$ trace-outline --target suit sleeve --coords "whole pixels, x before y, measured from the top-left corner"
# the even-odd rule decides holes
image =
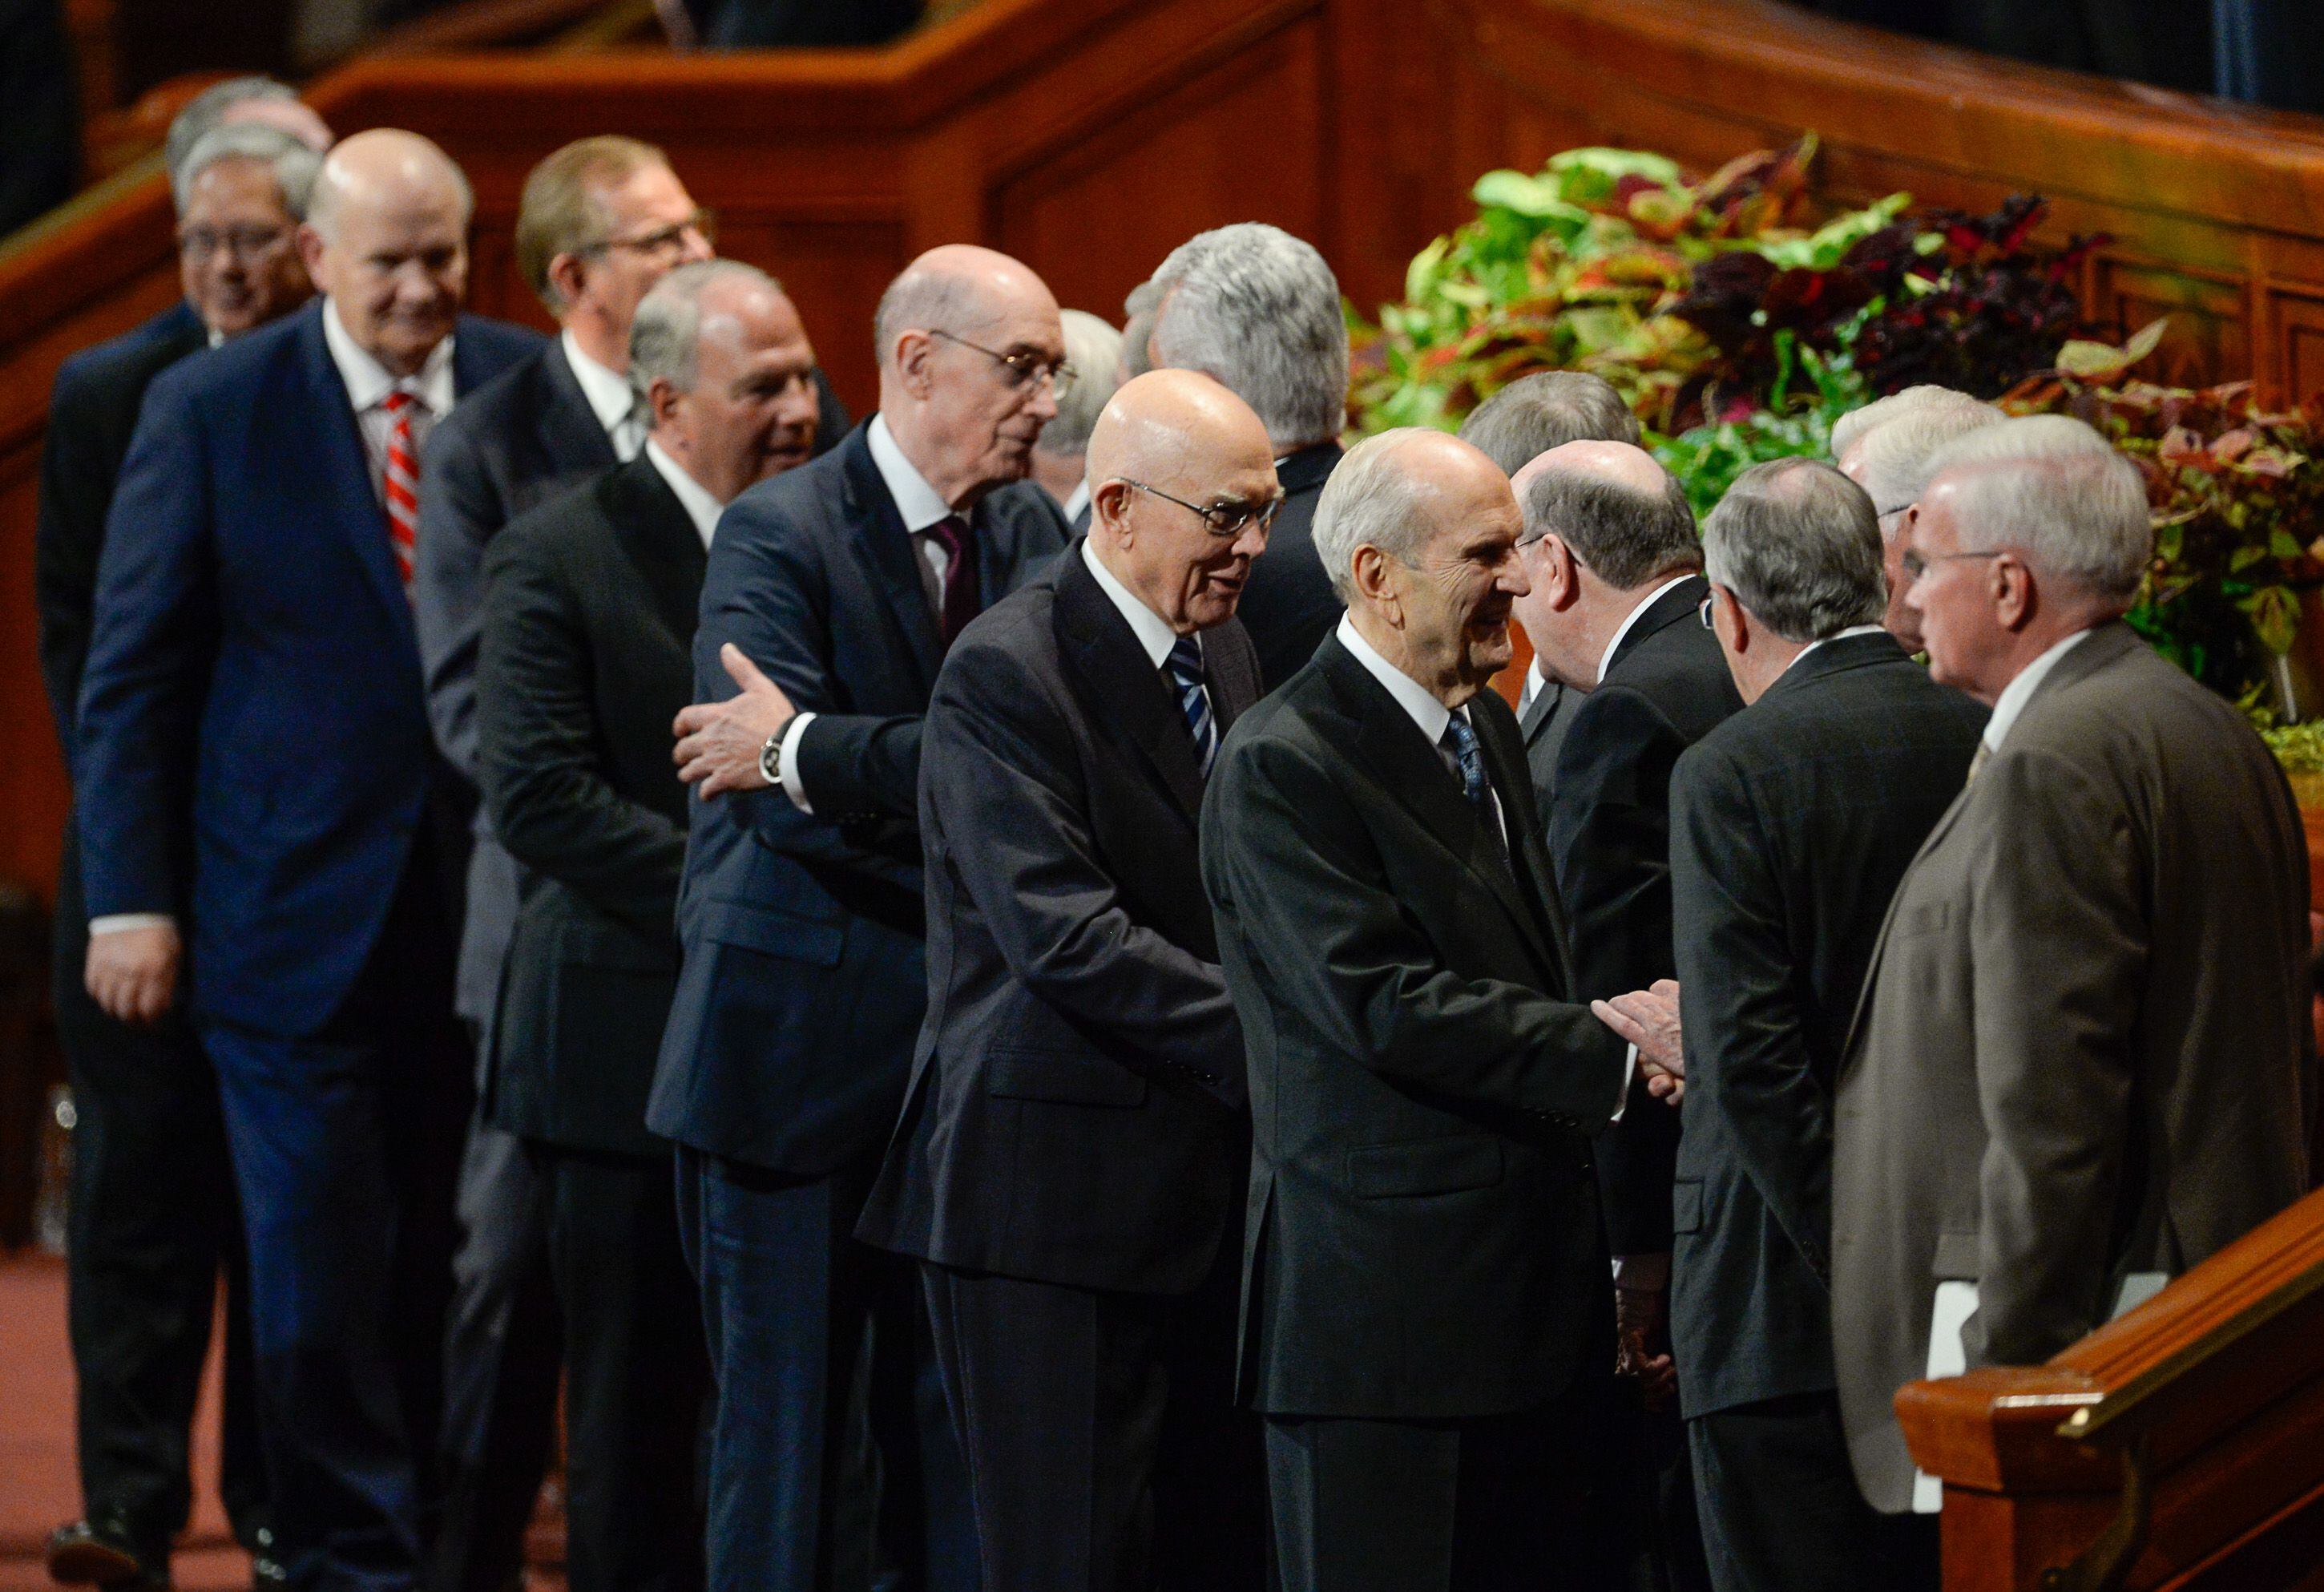
[[[1645,696],[1620,687],[1600,687],[1576,708],[1555,767],[1549,826],[1553,858],[1571,924],[1576,995],[1585,1001],[1642,989],[1674,972],[1669,849],[1669,782],[1684,740]],[[1599,1144],[1597,1161],[1611,1246],[1617,1256],[1666,1253],[1673,1247],[1672,1208],[1680,1115],[1649,1094],[1643,1071],[1634,1078],[1624,1118]]]
[[[520,532],[521,541],[503,536],[488,551],[474,689],[478,773],[495,833],[513,857],[652,939],[667,939],[674,917],[686,841],[684,832],[665,817],[622,796],[603,777],[596,752],[591,649],[577,604],[557,570],[548,539]]]
[[[1427,936],[1394,894],[1369,830],[1329,772],[1283,741],[1255,737],[1227,744],[1206,798],[1204,849],[1213,901],[1231,918],[1266,999],[1315,1030],[1328,1045],[1394,1084],[1448,1099],[1506,1109],[1596,1134],[1612,1115],[1626,1065],[1626,1045],[1582,1005],[1555,1000],[1519,984],[1463,977],[1444,967]]]
[[[479,781],[475,673],[477,668],[486,546],[506,519],[506,508],[468,431],[448,419],[431,431],[425,451],[411,586],[413,616],[421,655],[429,719],[439,746],[447,760],[472,782]]]
[[[1782,891],[1764,821],[1733,763],[1698,746],[1681,759],[1673,785],[1671,856],[1677,961],[1688,1075],[1686,1116],[1698,1129],[1714,1117],[1745,1176],[1818,1274],[1829,1278],[1832,1103],[1812,1069]]]
[[[2085,769],[2063,758],[2031,753],[1995,759],[1979,779],[2005,781],[1999,801],[1983,805],[1995,816],[1971,918],[1978,1087],[1988,1140],[1980,1170],[1979,1304],[1964,1334],[1969,1365],[2039,1364],[2106,1319],[2109,1236],[2126,1152],[2139,994],[2147,972],[2148,937],[2142,909],[2144,857],[2120,800],[2101,790]]]
[[[1248,1106],[1239,1026],[1220,968],[1133,921],[1097,852],[1087,817],[1087,794],[1062,713],[1048,690],[1013,658],[990,648],[957,653],[940,676],[923,737],[925,795],[944,838],[929,859],[957,875],[1013,975],[1121,1063],[1167,1087],[1185,1088],[1195,1073],[1215,1073],[1222,1055],[1238,1061],[1204,1088],[1217,1104],[1240,1114]]]
[[[88,666],[82,679],[74,774],[78,792],[86,903],[90,918],[132,912],[177,912],[188,884],[183,847],[200,710],[217,636],[210,475],[199,416],[166,376],[150,391],[116,487],[98,567]]]
[[[52,395],[39,483],[34,575],[41,666],[60,746],[71,756],[78,687],[91,637],[98,558],[109,496],[122,461],[106,444],[81,374],[69,365],[59,375]]]

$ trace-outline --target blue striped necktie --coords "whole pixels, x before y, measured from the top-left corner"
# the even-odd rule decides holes
[[[1165,664],[1176,689],[1194,742],[1199,772],[1206,778],[1215,756],[1218,742],[1217,727],[1204,687],[1205,678],[1200,644],[1193,634],[1177,636]]]

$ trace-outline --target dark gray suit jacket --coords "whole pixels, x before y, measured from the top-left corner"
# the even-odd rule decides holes
[[[1886,906],[1913,856],[1960,786],[1987,713],[1962,693],[1934,684],[1886,633],[1830,641],[1799,660],[1753,706],[1724,721],[1680,757],[1671,785],[1671,884],[1689,1077],[1675,1189],[1671,1328],[1683,1414],[1692,1417],[1753,1402],[1831,1390],[1830,1254],[1832,1100],[1840,1051]]]
[[[1577,708],[1587,698],[1554,679],[1545,679],[1542,689],[1525,705],[1518,722],[1525,742],[1527,765],[1543,824],[1548,823],[1554,789],[1556,762]]]
[[[1514,849],[1511,866],[1437,748],[1337,638],[1327,638],[1308,667],[1241,718],[1222,748],[1203,805],[1202,853],[1227,980],[1246,1034],[1253,1131],[1240,1382],[1261,1412],[1419,1421],[1526,1411],[1563,1393],[1587,1356],[1611,1356],[1611,1294],[1589,1145],[1619,1103],[1626,1047],[1571,996],[1567,930],[1531,811],[1515,716],[1489,690],[1470,709]]]
[[[1195,845],[1204,779],[1176,691],[1090,570],[1078,542],[1044,577],[973,624],[947,655],[926,721],[919,777],[932,986],[902,1120],[858,1232],[872,1244],[950,1266],[1093,1290],[1156,1293],[1188,1292],[1207,1274],[1222,1240],[1240,1236],[1248,1120],[1241,1036],[1222,973]],[[1240,625],[1231,621],[1202,637],[1213,717],[1227,727],[1259,697],[1258,660]]]
[[[690,650],[706,555],[696,525],[644,456],[514,521],[488,549],[475,687],[478,770],[494,829],[522,870],[523,886],[497,1014],[487,1109],[498,1127],[568,1148],[641,1155],[668,1151],[644,1126],[645,1103],[678,974],[675,912],[687,819],[687,793],[670,758],[670,721],[693,697]]]
[[[1313,544],[1312,525],[1322,489],[1343,453],[1336,440],[1314,445],[1284,458],[1277,467],[1278,482],[1286,497],[1270,532],[1267,555],[1255,561],[1237,612],[1257,648],[1265,687],[1272,691],[1305,665],[1345,612]]]

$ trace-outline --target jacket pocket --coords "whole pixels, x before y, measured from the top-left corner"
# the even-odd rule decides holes
[[[825,967],[838,965],[845,938],[840,926],[784,912],[724,901],[713,901],[705,906],[704,930],[713,941]]]
[[[1359,1198],[1376,1199],[1439,1195],[1499,1184],[1503,1176],[1503,1150],[1498,1140],[1481,1137],[1458,1137],[1354,1147],[1347,1152],[1347,1176],[1350,1188]]]
[[[1148,1092],[1148,1080],[1116,1063],[1101,1059],[1084,1059],[1050,1052],[996,1051],[988,1055],[985,1067],[987,1094],[1000,1097],[1085,1106],[1132,1107],[1144,1104]]]
[[[1673,1198],[1673,1229],[1675,1234],[1691,1234],[1700,1231],[1702,1225],[1704,1199],[1703,1181],[1699,1179],[1681,1179],[1674,1181]]]
[[[1979,1233],[1975,1230],[1942,1230],[1938,1236],[1931,1267],[1934,1278],[1974,1281],[1979,1276]]]

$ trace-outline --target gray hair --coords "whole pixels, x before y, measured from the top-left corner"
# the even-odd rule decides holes
[[[1421,500],[1433,490],[1397,466],[1397,456],[1409,440],[1439,433],[1425,428],[1397,428],[1360,441],[1340,460],[1328,477],[1318,500],[1311,532],[1313,546],[1342,602],[1353,601],[1352,560],[1359,547],[1370,545],[1409,566],[1416,559],[1427,535],[1428,523]]]
[[[1580,562],[1617,590],[1633,590],[1674,569],[1700,568],[1702,554],[1695,521],[1683,486],[1665,469],[1660,491],[1644,492],[1625,483],[1572,468],[1548,468],[1530,483],[1523,504],[1526,541],[1553,532],[1560,536]]]
[[[995,318],[981,284],[963,273],[908,267],[889,284],[876,307],[874,323],[875,357],[883,368],[890,360],[896,338],[906,329],[942,330],[952,333],[973,332]]]
[[[630,380],[634,391],[643,398],[655,380],[667,381],[678,393],[692,392],[697,375],[702,298],[706,290],[722,282],[734,282],[779,294],[780,283],[761,269],[736,260],[721,258],[682,264],[665,274],[642,298],[633,317],[629,339]]]
[[[1157,282],[1148,281],[1133,289],[1124,301],[1125,319],[1121,363],[1127,378],[1132,379],[1153,369],[1150,338],[1164,292]]]
[[[1122,336],[1102,318],[1080,310],[1061,310],[1065,356],[1074,372],[1074,382],[1057,400],[1057,413],[1044,428],[1035,446],[1047,454],[1070,456],[1084,454],[1098,418],[1116,389],[1113,375]]]
[[[2136,468],[2089,424],[2068,416],[2043,415],[2007,420],[1961,437],[1943,449],[1932,462],[1932,475],[1950,477],[1957,489],[1951,514],[1963,551],[2005,548],[2021,552],[2036,569],[2104,599],[2127,601],[2137,590],[2152,551],[2153,532],[2144,485]]]
[[[1989,403],[1956,396],[1951,401],[1924,403],[1905,410],[1862,432],[1851,449],[1859,481],[1882,516],[1896,514],[1918,501],[1935,474],[1932,462],[1945,447],[1962,436],[2007,420],[2006,413]]]
[[[1539,455],[1572,441],[1591,440],[1637,444],[1640,433],[1639,422],[1614,388],[1602,378],[1584,372],[1537,372],[1510,384],[1483,401],[1462,422],[1458,434],[1487,454],[1507,474],[1513,476]]]
[[[187,157],[204,135],[222,126],[225,114],[235,105],[257,100],[296,101],[300,97],[295,88],[263,75],[249,75],[225,79],[198,93],[182,108],[168,128],[164,148],[164,163],[175,190]]]
[[[1880,533],[1872,499],[1858,486],[1829,464],[1802,457],[1762,462],[1743,471],[1702,524],[1705,572],[1711,581],[1729,589],[1742,606],[1785,640],[1805,643],[1826,639],[1850,625],[1878,623],[1888,603]]]
[[[199,136],[170,171],[175,208],[181,218],[190,203],[196,180],[212,167],[229,159],[254,160],[269,167],[286,214],[295,222],[305,218],[323,158],[301,141],[276,128],[256,124],[218,125]]]
[[[1344,428],[1350,373],[1348,332],[1336,277],[1314,246],[1270,225],[1246,222],[1204,232],[1172,252],[1152,278],[1162,296],[1152,338],[1156,364],[1195,370],[1212,376],[1242,398],[1262,421],[1275,447],[1285,451],[1333,439]]]
[[[1918,384],[1873,401],[1840,417],[1831,427],[1830,446],[1834,461],[1844,461],[1850,449],[1869,431],[1923,406],[1981,403],[1968,393],[1933,384]]]

